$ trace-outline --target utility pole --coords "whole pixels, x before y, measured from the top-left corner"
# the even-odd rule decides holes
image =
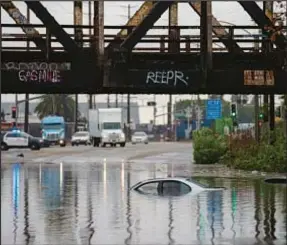
[[[115,107],[118,108],[118,94],[116,94],[115,97]]]
[[[18,123],[18,114],[19,116],[18,108],[19,110],[18,101],[18,94],[15,94],[15,99],[16,113],[15,123],[15,127],[17,127]]]
[[[107,98],[107,108],[110,108],[110,97],[108,93]]]
[[[29,125],[29,95],[27,92],[25,95],[25,104],[24,121],[24,132],[28,133]],[[27,6],[27,14],[26,12],[27,18],[27,22],[30,23],[30,10]],[[27,51],[29,51],[30,47],[30,41],[27,41]]]

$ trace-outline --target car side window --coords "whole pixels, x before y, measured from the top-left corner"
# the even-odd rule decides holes
[[[20,133],[20,137],[22,138],[26,138],[24,139],[28,138],[28,135],[23,133]]]
[[[6,138],[16,138],[18,136],[16,134],[12,133],[8,133],[7,135],[6,133]]]
[[[158,194],[159,188],[158,190],[159,184],[161,182],[156,181],[155,182],[151,182],[144,184],[138,188],[137,187],[137,191],[138,191],[143,194],[147,194],[158,195],[159,193]]]
[[[165,195],[183,195],[188,193],[192,191],[191,187],[186,184],[179,181],[164,181],[163,184],[162,194]]]

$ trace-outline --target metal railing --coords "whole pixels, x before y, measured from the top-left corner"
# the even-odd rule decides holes
[[[201,26],[183,26],[171,27],[176,30],[177,30],[179,34],[177,40],[170,40],[167,31],[168,33],[169,26],[154,26],[138,43],[133,51],[152,51],[154,52],[159,51],[163,52],[167,50],[168,43],[173,42],[180,43],[180,52],[195,52],[199,51],[200,38],[199,31]],[[10,30],[21,27],[30,27],[37,28],[40,34],[35,38],[43,38],[45,41],[48,35],[47,28],[42,24],[29,24],[25,25],[13,24],[2,24],[2,46],[3,50],[26,50],[27,41],[33,42],[33,36],[14,32]],[[220,38],[233,40],[239,44],[243,50],[250,51],[254,51],[254,43],[260,43],[270,41],[264,36],[258,34],[259,27],[255,26],[234,26],[226,25],[224,26],[213,26],[214,29],[225,29],[229,33],[225,36],[221,36]],[[111,43],[120,43],[127,37],[126,35],[118,36],[117,34],[119,30],[133,30],[136,26],[105,26],[105,31],[104,38],[105,46],[107,46]],[[85,34],[95,27],[87,25],[76,26],[78,25],[60,25],[68,33],[73,32],[75,28],[79,28],[83,30],[83,37],[80,41],[84,47],[90,47],[90,45],[94,40],[94,35]],[[55,37],[51,37],[51,51],[60,51],[65,50]],[[227,51],[227,49],[222,47],[215,47],[212,49],[216,52]],[[222,41],[215,35],[212,35],[213,41],[215,45]],[[243,29],[254,33],[249,34],[241,33]],[[282,33],[287,33],[287,28],[286,26],[282,28]],[[30,47],[31,52],[40,49],[36,47]],[[68,35],[74,40],[75,36],[73,33]],[[114,34],[108,33],[112,31],[116,32]],[[153,33],[156,29],[157,34]],[[162,34],[158,34],[161,30]]]

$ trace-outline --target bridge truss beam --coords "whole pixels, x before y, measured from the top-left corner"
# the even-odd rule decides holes
[[[49,30],[53,36],[54,35],[57,38],[67,52],[72,55],[75,55],[79,53],[81,49],[79,48],[75,42],[66,32],[59,24],[55,19],[41,3],[42,2],[36,1],[24,1],[27,5],[43,23]]]
[[[0,5],[8,14],[15,22],[17,24],[30,24],[28,20],[21,12],[13,3],[12,1],[2,1],[4,2],[0,2]],[[46,44],[45,40],[42,38],[41,37],[39,33],[35,28],[31,27],[26,27],[22,26],[21,28],[28,38],[29,39],[34,42],[37,48],[38,48],[45,53],[47,52]]]
[[[266,27],[270,27],[275,28],[274,24],[272,22],[264,12],[257,4],[255,1],[238,1],[239,3],[243,8],[256,23],[257,25],[263,29]],[[287,44],[286,39],[283,35],[284,34],[279,34],[275,40],[275,43],[278,48],[284,50]]]
[[[232,39],[233,38],[229,36],[230,34],[223,28],[218,28],[218,26],[222,26],[221,25],[220,22],[212,15],[211,14],[212,26],[217,26],[217,27],[213,27],[212,30],[213,32],[219,39],[227,49],[231,52],[243,52],[239,45],[238,46],[237,42]],[[189,2],[189,4],[196,13],[200,16],[202,15],[201,2]]]
[[[147,32],[167,9],[171,6],[173,2],[165,1],[160,1],[162,2],[157,2],[153,4],[152,8],[149,14],[143,18],[142,22],[136,27],[121,44],[120,47],[129,50],[129,51],[133,49],[138,42]]]

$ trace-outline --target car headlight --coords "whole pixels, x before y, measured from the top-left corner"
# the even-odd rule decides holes
[[[108,134],[102,134],[102,138],[108,138]]]
[[[60,143],[64,143],[64,142],[61,138]]]

